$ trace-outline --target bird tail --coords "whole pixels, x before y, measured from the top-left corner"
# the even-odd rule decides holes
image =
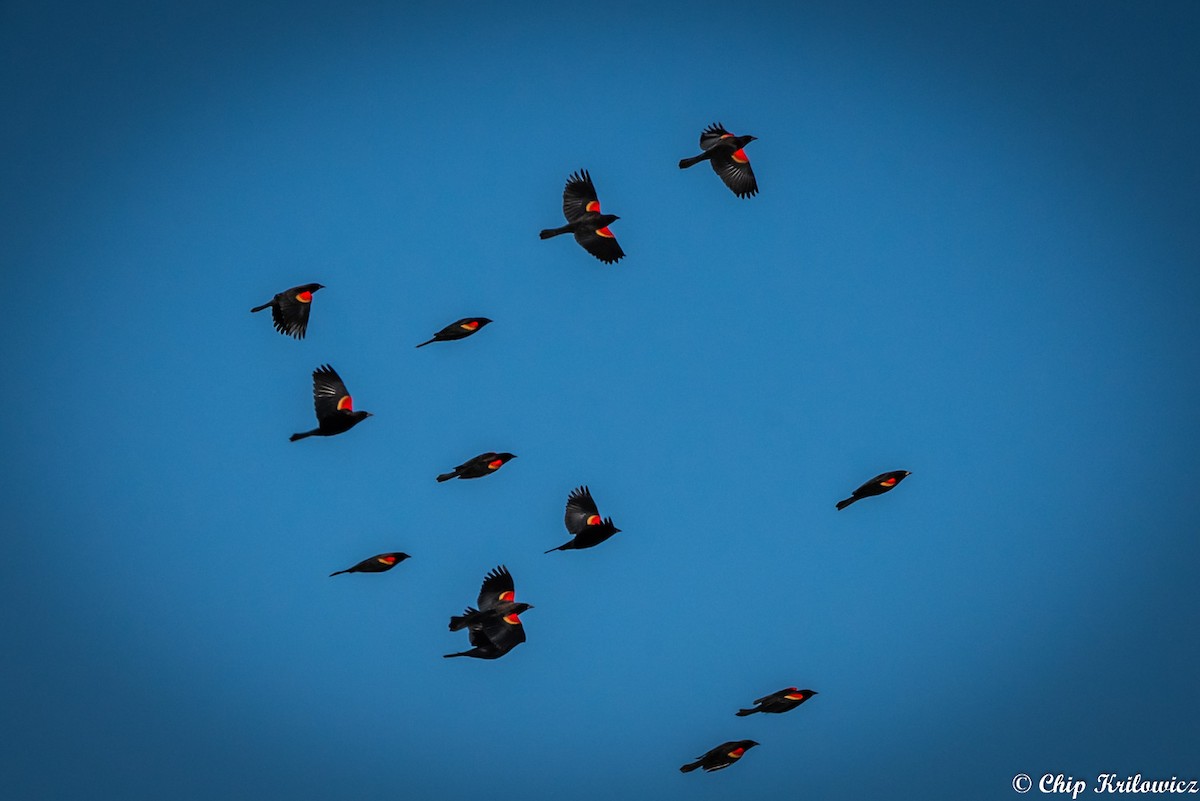
[[[467,626],[468,618],[478,612],[474,608],[468,607],[461,616],[457,615],[451,617],[449,627],[449,631],[457,631]]]
[[[837,510],[841,510],[855,502],[859,498],[851,497],[838,502],[836,505]]]
[[[542,229],[539,234],[540,239],[546,239],[569,232],[567,228],[560,228],[556,229]]]
[[[736,714],[736,716],[742,717],[750,715],[760,711],[756,708],[752,709],[740,709]]]
[[[289,441],[293,442],[307,437],[313,436],[315,432],[310,430],[309,432],[295,433],[289,437]]]
[[[267,308],[271,306],[271,302],[255,307],[250,310],[252,314],[253,313],[258,312]]]
[[[424,346],[432,343],[436,341],[436,337],[425,342],[421,343],[416,346],[416,348],[420,348]]]
[[[556,551],[567,549],[567,548],[571,543],[569,542],[555,548],[550,549],[544,552],[546,554]]]
[[[442,658],[466,657],[470,652],[459,652],[457,653],[445,654]]]
[[[704,155],[703,154],[696,156],[679,160],[679,169],[686,169],[704,160]]]
[[[702,765],[702,760],[699,760],[693,763],[686,764],[680,767],[680,771],[684,773],[688,773],[697,769]]]
[[[329,573],[330,577],[349,572],[348,568],[347,570],[341,570],[330,574]]]
[[[449,480],[457,476],[457,472],[452,472],[448,473],[437,475],[437,482],[443,482]]]

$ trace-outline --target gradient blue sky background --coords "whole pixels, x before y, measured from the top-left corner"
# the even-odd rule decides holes
[[[3,311],[0,334],[9,401],[0,492],[9,549],[0,567],[2,794],[13,799],[716,799],[1013,798],[1013,774],[1200,776],[1200,671],[1196,456],[1200,439],[1200,7],[1193,3],[1033,2],[644,4],[149,3],[0,5]],[[441,659],[466,644],[445,625],[500,562],[515,574],[529,641],[498,662]],[[606,268],[567,239],[539,242],[538,229],[561,224],[561,185],[574,169],[589,168],[628,259]],[[749,148],[762,194],[739,201],[706,168],[676,168],[714,120],[761,138]],[[329,361],[373,418],[340,438],[287,442],[313,425],[310,371]],[[584,482],[624,532],[591,552],[541,554],[566,539],[561,512],[568,490]],[[321,281],[306,341],[284,339],[249,310],[286,286]],[[434,475],[483,450],[511,450],[521,457],[487,480],[435,484]],[[730,771],[682,776],[676,768],[724,739],[763,743]],[[819,697],[786,716],[733,716],[754,698],[792,684],[819,690]],[[835,513],[833,504],[871,475],[900,467],[914,475],[894,493]],[[497,321],[470,341],[413,349],[442,325],[471,314]],[[383,576],[326,574],[393,548],[414,558]]]

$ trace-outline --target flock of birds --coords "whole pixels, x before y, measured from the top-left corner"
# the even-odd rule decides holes
[[[471,649],[444,656],[499,659],[527,639],[519,616],[533,606],[516,600],[513,576],[503,564],[486,573],[475,605],[450,618],[449,631],[467,630]],[[563,193],[563,212],[567,222],[561,227],[541,230],[541,240],[570,233],[585,250],[607,265],[619,261],[625,255],[609,227],[619,216],[601,213],[596,189],[587,170],[579,170],[568,178]],[[753,197],[759,190],[744,147],[757,137],[732,135],[718,122],[705,128],[700,135],[701,154],[679,161],[681,170],[706,160],[732,193],[742,198]],[[314,436],[332,436],[344,433],[372,415],[368,412],[354,409],[352,397],[338,373],[327,363],[313,371],[313,398],[318,427],[291,435],[291,442]],[[545,552],[593,548],[620,532],[610,517],[602,517],[588,486],[579,486],[568,495],[563,521],[572,539]],[[271,309],[274,327],[279,333],[299,339],[305,337],[314,293],[325,287],[312,283],[290,288],[250,311]],[[749,749],[760,744],[752,739],[726,741],[679,768],[683,772],[720,770],[737,762]],[[753,707],[738,710],[737,716],[791,711],[818,693],[814,690],[788,687],[755,700]],[[438,483],[454,479],[475,479],[490,475],[516,456],[511,453],[485,452],[436,477]],[[895,469],[873,477],[835,505],[839,511],[861,499],[889,492],[911,473]],[[473,335],[493,321],[483,317],[467,317],[446,326],[416,348],[436,342],[457,341]],[[386,572],[410,557],[403,552],[380,553],[333,574]]]

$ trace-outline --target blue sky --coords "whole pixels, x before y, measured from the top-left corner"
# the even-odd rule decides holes
[[[1200,263],[1200,9],[1189,3],[849,3],[635,6],[337,3],[52,4],[0,8],[3,314],[0,340],[15,408],[3,421],[8,556],[2,566],[4,793],[15,798],[780,798],[1013,798],[1013,774],[1200,776],[1196,489]],[[498,563],[514,573],[529,641],[497,662],[441,659],[467,642],[445,628]],[[539,242],[537,231],[561,224],[561,184],[576,169],[589,168],[627,259],[604,267],[567,238]],[[706,167],[677,170],[706,124],[748,133],[761,195],[737,200]],[[339,438],[287,441],[313,425],[310,372],[330,362],[372,418]],[[593,551],[542,554],[563,541],[562,504],[583,483],[623,531]],[[320,281],[306,341],[282,338],[251,308],[287,286]],[[681,776],[678,766],[726,739],[763,743],[730,771]],[[434,476],[487,449],[520,456],[493,477],[437,485]],[[821,694],[787,715],[734,717],[755,698],[794,684]],[[870,476],[894,468],[914,473],[897,491],[835,513],[833,504]],[[470,340],[413,349],[447,323],[474,314],[496,321]],[[389,549],[414,557],[386,575],[327,575]]]

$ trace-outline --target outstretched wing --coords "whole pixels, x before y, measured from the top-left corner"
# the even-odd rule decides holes
[[[499,601],[511,601],[515,598],[513,577],[504,565],[500,565],[488,573],[483,581],[478,599],[479,610],[492,610]]]
[[[602,524],[597,507],[587,486],[581,486],[570,493],[566,506],[564,520],[567,531],[576,536],[586,530],[589,526]]]
[[[599,212],[600,206],[595,188],[587,170],[580,170],[569,177],[566,183],[563,194],[563,213],[568,222],[573,222],[579,219],[587,212]]]
[[[577,242],[596,258],[607,264],[615,263],[625,256],[613,233],[607,226],[597,228],[581,228],[576,231],[575,236]]]
[[[732,136],[719,122],[710,125],[702,131],[699,142],[702,150],[708,150],[719,142],[723,138]]]
[[[710,162],[714,171],[721,179],[738,197],[747,198],[755,195],[758,191],[756,179],[744,150],[740,149],[729,153],[721,153],[714,155]]]
[[[483,632],[494,647],[503,653],[526,641],[523,625],[516,614],[512,614],[502,617],[497,617],[488,621],[483,627]]]
[[[299,339],[304,339],[309,318],[312,299],[312,292],[308,285],[302,285],[278,294],[272,306],[273,323],[276,330],[281,333]]]
[[[341,411],[353,411],[352,399],[337,372],[329,365],[324,365],[313,371],[314,395],[314,403],[316,415],[319,421],[335,416]]]

